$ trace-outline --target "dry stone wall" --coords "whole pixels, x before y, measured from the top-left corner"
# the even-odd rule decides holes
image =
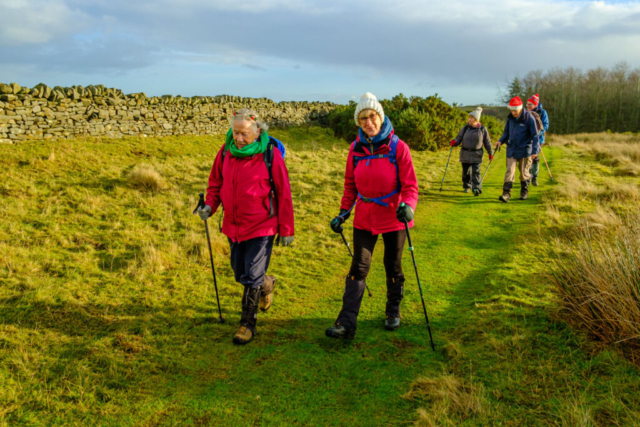
[[[57,87],[51,88],[42,83],[32,88],[22,87],[16,83],[0,84],[0,142],[11,143],[32,140],[71,138],[85,136],[103,137],[189,135],[217,134],[224,133],[228,130],[228,118],[236,109],[248,107],[255,109],[271,126],[284,127],[318,122],[335,108],[335,104],[323,102],[275,102],[266,98],[245,98],[225,95],[212,97],[199,96],[187,98],[176,96],[147,97],[144,93],[125,94],[119,89],[107,88],[103,85],[89,86]]]

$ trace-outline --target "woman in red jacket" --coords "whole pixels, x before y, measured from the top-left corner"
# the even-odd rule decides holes
[[[357,105],[354,118],[360,128],[358,137],[350,148],[346,166],[344,192],[341,204],[340,214],[331,221],[331,227],[334,232],[341,233],[343,224],[355,206],[354,230],[353,234],[354,254],[346,282],[342,309],[334,325],[326,330],[327,337],[354,339],[358,315],[365,288],[365,280],[370,269],[372,255],[378,236],[382,235],[385,247],[384,260],[387,282],[387,296],[385,329],[396,330],[400,324],[400,305],[403,295],[404,276],[401,264],[401,259],[406,237],[405,220],[412,228],[415,208],[418,200],[418,185],[408,145],[395,136],[393,127],[375,96],[367,92]]]
[[[231,251],[231,264],[236,280],[244,286],[240,327],[232,340],[238,344],[245,344],[251,341],[256,331],[258,307],[264,312],[270,307],[272,299],[271,293],[275,284],[275,276],[265,276],[269,263],[276,233],[281,244],[286,247],[292,243],[294,234],[294,218],[290,184],[279,142],[268,136],[266,123],[262,122],[255,111],[241,108],[232,118],[226,141],[218,153],[210,174],[205,206],[197,211],[202,220],[209,218],[222,203],[224,210],[222,233],[228,237]]]

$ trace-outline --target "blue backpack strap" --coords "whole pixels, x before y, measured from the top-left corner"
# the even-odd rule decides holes
[[[396,189],[387,195],[375,198],[371,198],[365,197],[358,193],[358,200],[361,200],[366,203],[375,203],[384,207],[390,206],[384,200],[397,194],[401,191],[401,186],[397,161],[397,146],[400,139],[394,134],[389,144],[390,150],[387,154],[382,155],[364,156],[359,159],[360,160],[380,158],[387,158],[394,166],[396,170],[397,184]]]

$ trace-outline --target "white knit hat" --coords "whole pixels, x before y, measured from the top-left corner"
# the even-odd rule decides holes
[[[481,114],[483,110],[481,107],[477,107],[474,111],[470,112],[469,115],[470,116],[474,117],[477,121],[480,121],[481,115]]]
[[[381,105],[378,101],[375,95],[367,91],[361,98],[356,108],[354,116],[355,121],[357,126],[361,126],[358,118],[360,113],[364,110],[370,109],[376,112],[380,117],[383,122],[385,117],[383,109]]]

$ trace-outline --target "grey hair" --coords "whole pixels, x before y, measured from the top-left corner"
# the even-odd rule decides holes
[[[230,117],[230,121],[232,128],[235,121],[247,121],[251,122],[255,129],[260,131],[260,133],[267,131],[269,127],[267,123],[261,118],[255,110],[247,108],[237,110],[234,115]]]

